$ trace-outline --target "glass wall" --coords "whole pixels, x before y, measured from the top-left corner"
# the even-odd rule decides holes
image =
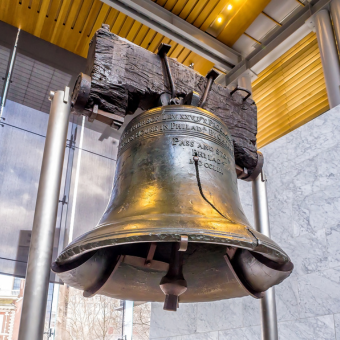
[[[3,113],[2,127],[0,127],[0,210],[0,286],[10,280],[11,289],[6,289],[16,294],[10,302],[10,307],[14,315],[11,333],[6,334],[6,340],[17,340],[24,283],[33,219],[48,120],[49,103],[47,97],[50,90],[63,90],[70,80],[71,76],[18,53],[16,60],[7,100]],[[54,245],[53,261],[61,250],[75,238],[94,228],[105,210],[111,193],[116,165],[117,149],[120,133],[99,122],[90,123],[83,117],[71,115],[66,146],[62,181],[60,193]],[[142,340],[149,338],[150,304],[142,302],[135,303],[128,308],[128,304],[102,296],[97,296],[87,299],[82,296],[82,292],[62,284],[58,277],[51,274],[45,322],[44,339],[81,340],[111,339]],[[7,319],[0,313],[0,324],[8,325]]]

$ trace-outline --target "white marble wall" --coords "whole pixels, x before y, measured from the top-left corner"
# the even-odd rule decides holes
[[[265,147],[261,150],[265,156],[266,163],[265,168],[268,180],[268,195],[272,237],[290,256],[295,266],[295,270],[289,278],[276,288],[279,336],[279,340],[340,340],[340,116],[340,105],[296,130]],[[150,339],[158,340],[261,340],[261,333],[259,301],[247,297],[239,299],[219,301],[210,303],[182,304],[176,313],[163,311],[162,304],[154,303],[152,309]],[[243,207],[250,221],[253,222],[253,216],[251,196],[251,185],[246,182],[239,182],[239,189]]]

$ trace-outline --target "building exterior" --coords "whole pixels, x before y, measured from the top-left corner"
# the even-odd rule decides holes
[[[18,332],[20,321],[22,300],[24,287],[24,280],[15,278],[8,276],[0,275],[0,340],[17,340],[18,336]]]

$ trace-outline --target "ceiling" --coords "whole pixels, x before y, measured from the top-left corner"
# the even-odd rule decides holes
[[[15,59],[11,80],[7,96],[7,99],[47,113],[50,109],[50,103],[48,99],[49,90],[63,88],[69,84],[71,77],[72,76],[57,69],[18,53]],[[0,77],[3,79],[0,82],[0,93],[2,93],[5,78],[10,54],[10,50],[0,45]]]
[[[194,69],[204,75],[215,65],[211,62],[133,19],[104,3],[99,0],[0,0],[0,20],[12,25],[86,58],[90,39],[102,23],[109,24],[112,32],[131,41],[155,53],[160,42],[171,44],[170,57],[174,58],[186,65],[194,64]],[[304,4],[296,0],[171,0],[157,0],[156,3],[189,23],[215,37],[221,42],[234,49],[246,56],[256,47],[261,44],[261,40],[281,23],[288,16]]]
[[[14,64],[10,87],[8,92],[7,99],[11,100],[43,112],[49,112],[51,104],[48,99],[49,90],[63,88],[70,82],[71,76],[52,67],[18,53]]]

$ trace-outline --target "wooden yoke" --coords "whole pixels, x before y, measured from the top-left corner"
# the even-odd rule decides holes
[[[99,119],[117,129],[121,126],[125,116],[133,113],[138,109],[147,110],[160,105],[160,99],[162,94],[171,92],[169,81],[160,56],[136,45],[114,34],[105,25],[95,33],[88,52],[86,74],[79,78],[74,91],[72,101],[74,106],[73,111],[78,114],[85,114],[90,120]],[[228,127],[233,138],[235,159],[236,165],[242,169],[247,169],[250,175],[258,163],[258,157],[256,145],[257,123],[257,108],[252,99],[243,97],[240,91],[231,94],[229,89],[213,82],[204,104],[204,108],[219,117]],[[192,69],[181,64],[176,59],[168,58],[177,98],[183,99],[197,92],[201,99],[209,80]]]

